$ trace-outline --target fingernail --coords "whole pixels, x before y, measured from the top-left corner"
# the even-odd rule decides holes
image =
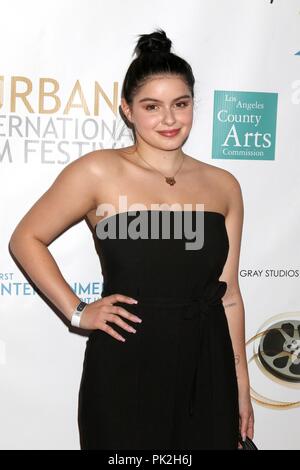
[[[131,299],[133,303],[138,303],[138,300],[131,298],[133,299]]]
[[[243,441],[246,441],[246,434],[243,434],[243,438],[242,436]]]

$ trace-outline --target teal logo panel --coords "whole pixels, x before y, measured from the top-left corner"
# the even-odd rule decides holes
[[[214,97],[212,156],[213,159],[266,160],[275,160],[276,127],[277,109],[278,94],[266,92],[252,92],[230,91],[215,90]]]

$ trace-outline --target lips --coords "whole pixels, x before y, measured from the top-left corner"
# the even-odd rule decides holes
[[[157,131],[162,135],[168,137],[172,137],[178,134],[180,130],[181,129],[174,129],[176,130],[164,131]]]

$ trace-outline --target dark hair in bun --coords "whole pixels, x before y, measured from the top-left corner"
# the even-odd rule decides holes
[[[170,53],[171,48],[172,44],[171,39],[167,38],[166,33],[162,30],[158,30],[150,34],[144,34],[140,35],[140,39],[139,39],[134,51],[139,58],[143,54],[147,53],[160,52]]]
[[[191,66],[182,58],[171,52],[172,42],[166,35],[165,31],[158,29],[149,34],[141,34],[134,50],[136,57],[131,63],[126,73],[122,86],[121,95],[130,106],[134,97],[139,88],[151,77],[155,75],[169,74],[179,75],[186,83],[190,90],[192,97],[194,97],[194,86],[195,80]],[[133,127],[127,121],[122,112],[122,115],[129,127]]]

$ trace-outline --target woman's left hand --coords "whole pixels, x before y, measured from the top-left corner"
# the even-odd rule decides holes
[[[239,390],[239,411],[240,423],[239,421],[240,432],[243,439],[247,436],[252,440],[254,435],[254,414],[252,405],[251,400],[249,388],[245,390]],[[241,444],[239,444],[239,448],[242,448]]]

